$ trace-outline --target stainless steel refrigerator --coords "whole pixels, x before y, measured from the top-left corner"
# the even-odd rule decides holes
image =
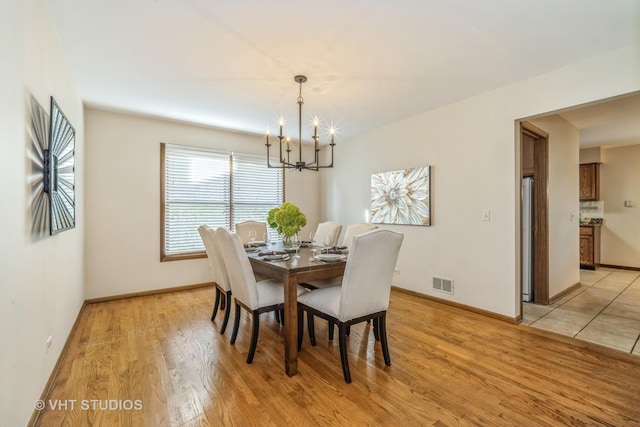
[[[533,228],[534,208],[533,195],[534,189],[533,185],[534,181],[532,177],[525,177],[522,181],[522,192],[523,196],[522,207],[522,285],[523,302],[529,302],[533,300],[533,240]]]

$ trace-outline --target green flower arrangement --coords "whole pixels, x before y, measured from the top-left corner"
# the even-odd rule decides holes
[[[270,227],[276,229],[279,234],[289,238],[299,232],[301,228],[305,226],[307,222],[306,217],[297,206],[289,202],[285,202],[279,207],[274,208],[270,210],[267,217],[267,221]]]

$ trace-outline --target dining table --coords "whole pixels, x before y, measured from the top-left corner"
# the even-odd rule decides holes
[[[286,374],[291,377],[297,374],[298,335],[297,326],[297,285],[316,280],[328,279],[343,276],[346,263],[346,256],[336,261],[324,261],[317,259],[316,255],[321,252],[318,248],[301,247],[298,252],[299,257],[295,257],[295,253],[288,253],[288,258],[279,260],[264,254],[271,253],[275,255],[285,252],[281,246],[271,246],[247,252],[254,274],[281,281],[284,285],[284,361]]]

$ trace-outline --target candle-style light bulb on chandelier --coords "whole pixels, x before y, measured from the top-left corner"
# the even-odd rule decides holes
[[[319,144],[318,127],[319,122],[318,117],[314,118],[313,125],[314,155],[314,160],[308,163],[302,160],[302,106],[304,102],[302,95],[302,84],[307,81],[307,77],[303,75],[297,75],[293,78],[299,85],[299,95],[297,100],[299,117],[298,126],[298,149],[299,153],[298,160],[292,163],[290,159],[291,155],[291,138],[283,135],[284,118],[282,116],[279,121],[279,134],[277,137],[279,141],[279,165],[270,165],[270,148],[272,145],[270,142],[270,133],[268,127],[266,135],[267,159],[267,164],[269,168],[277,168],[302,171],[303,169],[317,171],[322,168],[333,168],[333,153],[335,144],[334,139],[335,130],[333,126],[329,129],[330,136],[331,160],[328,165],[319,165],[319,156],[320,148]],[[283,144],[287,147],[283,151]]]

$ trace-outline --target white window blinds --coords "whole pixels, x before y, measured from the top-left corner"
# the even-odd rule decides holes
[[[234,153],[233,157],[232,190],[232,219],[234,224],[240,222],[251,220],[266,222],[269,210],[282,204],[284,199],[283,171],[279,169],[271,169],[266,167],[266,157]],[[275,230],[270,229],[270,239],[275,239],[277,234]],[[259,241],[264,237],[258,236]]]
[[[203,251],[204,247],[197,229],[200,225],[205,224],[215,228],[221,226],[233,229],[236,222],[251,220],[266,222],[268,210],[283,203],[284,197],[283,170],[266,168],[266,157],[229,153],[197,148],[165,144],[163,161],[164,173],[164,218],[163,230],[164,236],[163,259],[173,256]]]
[[[204,249],[200,236],[197,230],[200,225],[207,224],[213,227],[228,226],[230,214],[230,192],[229,188],[230,166],[228,154],[194,148],[170,145],[166,145],[165,152],[165,255],[200,251]]]

